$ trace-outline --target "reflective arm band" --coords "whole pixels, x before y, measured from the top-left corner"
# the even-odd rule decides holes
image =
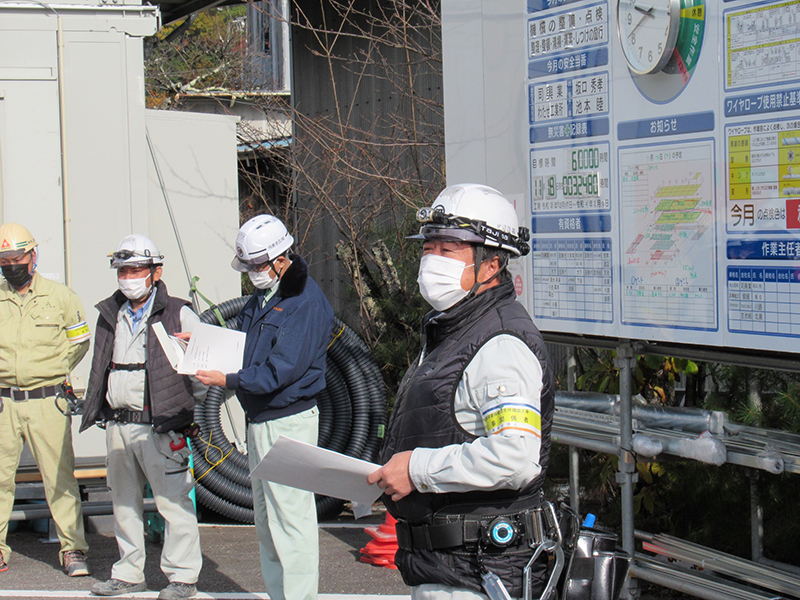
[[[524,402],[509,402],[507,397],[503,402],[493,402],[483,408],[482,415],[484,425],[487,435],[492,435],[507,432],[516,432],[524,434],[530,434],[541,438],[541,415],[533,406]]]
[[[74,344],[80,343],[90,339],[90,330],[88,325],[84,320],[74,325],[66,328],[66,333],[69,343]]]

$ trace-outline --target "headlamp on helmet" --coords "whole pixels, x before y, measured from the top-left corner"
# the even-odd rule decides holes
[[[463,217],[445,212],[442,206],[420,208],[417,213],[417,220],[423,224],[419,235],[424,239],[440,239],[480,244],[492,247],[499,247],[510,251],[518,256],[526,256],[529,252],[530,232],[528,228],[518,226],[516,235],[490,225],[484,221]]]
[[[114,252],[109,253],[110,267],[114,269],[118,269],[130,266],[134,267],[145,266],[151,267],[163,264],[164,255],[160,254],[154,242],[145,236],[140,234],[133,234],[123,238]]]

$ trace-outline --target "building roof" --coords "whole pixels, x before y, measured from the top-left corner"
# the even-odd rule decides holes
[[[166,25],[179,20],[195,12],[213,7],[230,5],[243,3],[241,0],[158,0],[152,4],[158,4],[161,11],[163,24]]]

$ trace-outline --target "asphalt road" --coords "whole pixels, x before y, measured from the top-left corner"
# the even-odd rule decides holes
[[[93,517],[87,537],[90,546],[89,563],[92,573],[89,577],[67,578],[61,570],[58,561],[58,544],[44,544],[40,542],[42,535],[25,526],[8,535],[8,542],[14,553],[9,562],[9,570],[0,574],[0,599],[17,598],[72,598],[91,597],[87,591],[95,581],[109,579],[112,564],[119,558],[110,517]],[[374,595],[408,598],[408,590],[397,571],[360,562],[360,551],[372,538],[364,531],[364,527],[384,522],[381,514],[353,522],[352,516],[320,527],[320,592],[322,598],[368,598]],[[201,543],[204,559],[204,565],[197,585],[201,598],[267,598],[261,576],[257,538],[253,526],[235,525],[201,525]],[[138,598],[153,598],[168,583],[159,566],[160,544],[148,542],[145,573],[149,592],[128,596]]]
[[[35,531],[26,523],[8,535],[8,542],[14,552],[7,571],[0,574],[0,600],[14,599],[97,598],[88,592],[94,582],[108,579],[114,562],[119,558],[113,531],[112,517],[88,517],[87,539],[90,546],[89,563],[92,573],[89,577],[69,578],[64,575],[58,562],[58,544],[42,543],[43,534]],[[384,523],[385,513],[376,504],[377,513],[355,522],[351,513],[344,513],[334,521],[321,523],[320,528],[320,600],[406,600],[411,596],[397,571],[360,562],[361,550],[373,538],[363,529]],[[200,533],[204,562],[198,585],[198,599],[230,600],[267,598],[261,574],[257,539],[253,525],[201,524]],[[168,584],[159,567],[161,544],[147,541],[145,573],[149,592],[120,597],[148,599],[156,598],[159,590]],[[640,600],[689,600],[688,596],[642,582],[643,590]]]

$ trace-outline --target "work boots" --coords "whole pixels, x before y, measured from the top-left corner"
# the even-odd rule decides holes
[[[104,582],[96,582],[91,588],[92,593],[99,596],[115,596],[146,591],[146,582],[136,583],[128,582],[112,578]]]
[[[86,555],[80,550],[66,551],[63,556],[63,569],[67,576],[71,577],[86,576],[90,574],[88,566],[86,562]]]
[[[179,582],[170,582],[168,586],[162,589],[158,597],[159,600],[179,600],[194,597],[197,593],[196,585]]]

